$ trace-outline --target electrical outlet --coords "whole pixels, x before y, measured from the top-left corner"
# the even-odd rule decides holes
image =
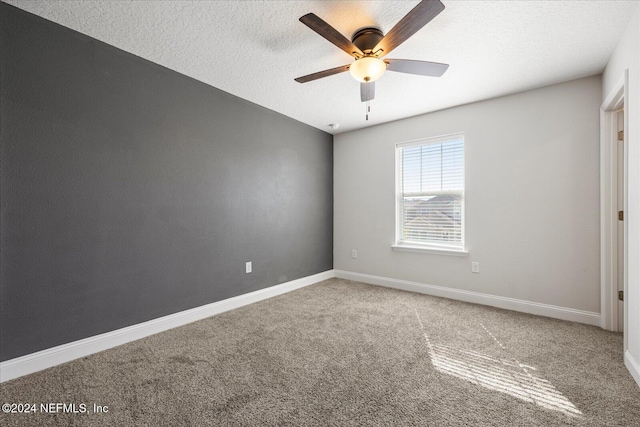
[[[356,251],[355,249],[351,251],[351,256],[353,259],[357,259],[358,257],[357,249]]]
[[[480,266],[479,262],[472,262],[471,265],[471,269],[472,273],[480,273]]]
[[[246,273],[251,273],[252,271],[252,262],[246,262]]]

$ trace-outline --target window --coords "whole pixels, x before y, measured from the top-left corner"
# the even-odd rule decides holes
[[[396,148],[397,170],[397,207],[396,220],[397,226],[396,249],[409,248],[417,248],[464,252],[464,134],[456,134],[398,144]]]

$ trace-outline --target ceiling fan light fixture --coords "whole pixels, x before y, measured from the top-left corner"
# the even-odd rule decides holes
[[[371,56],[365,56],[354,61],[349,68],[351,75],[357,80],[361,82],[373,82],[382,76],[386,70],[387,64],[381,59]]]

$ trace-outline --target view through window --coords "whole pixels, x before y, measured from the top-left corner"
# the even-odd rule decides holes
[[[397,244],[415,245],[462,251],[464,247],[464,134],[456,134],[405,143],[397,145],[398,178],[397,195]]]

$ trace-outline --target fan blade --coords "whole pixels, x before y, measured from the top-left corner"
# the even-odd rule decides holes
[[[300,83],[304,83],[326,77],[336,74],[344,72],[349,70],[350,64],[326,70],[318,72],[304,76],[293,79]]]
[[[361,102],[365,102],[374,99],[375,93],[375,82],[371,82],[367,83],[360,83],[360,88]]]
[[[387,70],[396,72],[419,75],[426,76],[438,77],[442,76],[449,66],[448,64],[416,60],[394,59],[385,59],[384,61],[388,63]]]
[[[363,55],[362,51],[349,40],[334,28],[316,15],[312,13],[310,13],[301,17],[299,20],[324,38],[350,55],[355,57],[356,55],[361,56]]]
[[[373,50],[374,53],[381,49],[383,51],[382,55],[387,55],[394,49],[409,38],[433,19],[445,8],[440,0],[423,0],[415,7],[396,24],[380,41]]]

